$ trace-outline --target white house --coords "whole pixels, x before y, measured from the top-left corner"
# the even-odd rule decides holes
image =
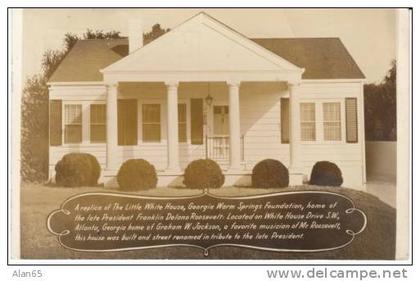
[[[339,38],[266,38],[250,39],[204,13],[200,13],[152,42],[143,46],[143,33],[138,24],[131,24],[128,39],[78,41],[49,80],[50,115],[50,142],[49,165],[50,177],[54,176],[54,165],[68,152],[87,152],[96,156],[102,167],[101,181],[107,186],[116,184],[115,177],[121,164],[128,159],[143,158],[153,164],[158,171],[159,185],[182,184],[183,169],[194,159],[211,158],[220,164],[226,176],[225,185],[249,185],[251,170],[258,161],[269,158],[277,159],[290,169],[290,185],[298,185],[307,180],[315,162],[325,160],[337,163],[343,174],[344,186],[363,189],[365,180],[363,89],[364,76]]]

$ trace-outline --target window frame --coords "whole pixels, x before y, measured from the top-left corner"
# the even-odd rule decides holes
[[[341,143],[343,140],[343,115],[342,117],[343,109],[342,102],[340,101],[336,101],[330,100],[332,101],[323,101],[320,103],[322,114],[322,120],[321,118],[322,126],[322,141],[330,143],[331,142],[336,142]],[[333,121],[330,120],[326,121],[325,118],[325,110],[324,106],[328,104],[333,104],[338,105],[339,115],[338,113],[339,118],[337,122],[337,120]],[[326,127],[326,123],[338,123],[339,125],[339,139],[326,139],[326,135],[325,133]]]
[[[159,101],[155,100],[145,100],[138,104],[140,111],[138,114],[139,124],[140,128],[138,131],[138,143],[147,145],[148,144],[162,144],[165,135],[163,133],[163,129],[165,122],[161,121],[165,119],[164,118],[163,114],[164,110],[162,110],[163,106],[163,103]],[[143,131],[144,127],[143,112],[143,107],[148,105],[158,105],[159,107],[159,123],[155,122],[149,124],[159,124],[159,129],[160,139],[157,141],[144,141],[144,136]]]
[[[78,101],[72,102],[64,102],[63,100],[62,105],[62,141],[63,145],[67,146],[71,146],[83,144],[85,143],[84,128],[84,124],[83,126],[85,116],[84,112],[83,114],[84,108],[84,104],[81,102],[76,102]],[[74,125],[76,124],[68,124],[67,121],[67,115],[66,108],[70,106],[79,106],[80,108],[80,123],[76,125],[80,126],[80,134],[81,138],[79,142],[67,142],[66,139],[66,126],[70,125]]]
[[[345,97],[339,97],[335,96],[330,98],[303,98],[299,100],[299,142],[301,145],[324,144],[329,144],[333,145],[336,144],[351,144],[346,142],[345,136],[346,132],[345,121]],[[333,141],[324,140],[323,112],[323,103],[340,103],[340,116],[341,136],[341,140],[331,140]],[[315,125],[316,135],[314,141],[305,141],[301,140],[301,135],[300,104],[303,103],[315,103]]]
[[[299,138],[300,142],[305,143],[313,143],[317,141],[318,134],[317,129],[317,103],[314,101],[300,101],[299,104]],[[302,124],[304,123],[313,123],[314,127],[314,139],[308,140],[304,140],[302,136]],[[314,113],[314,120],[312,121],[302,121],[302,105],[304,105],[305,104],[309,104],[313,105]]]

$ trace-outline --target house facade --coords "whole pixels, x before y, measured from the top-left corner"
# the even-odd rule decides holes
[[[210,158],[219,163],[226,177],[225,185],[249,185],[252,168],[260,161],[268,158],[280,160],[289,170],[290,185],[299,185],[308,180],[313,166],[318,161],[331,161],[338,165],[343,174],[344,186],[363,190],[365,179],[365,158],[363,96],[363,74],[339,38],[268,38],[250,39],[204,13],[200,13],[148,44],[143,46],[143,34],[139,24],[131,22],[128,39],[98,40],[79,40],[51,76],[49,83],[50,115],[50,132],[49,177],[54,178],[54,165],[66,154],[72,152],[85,152],[96,156],[102,168],[101,181],[107,186],[117,185],[115,177],[121,164],[128,159],[142,158],[154,165],[158,173],[158,186],[182,184],[183,169],[194,159]]]

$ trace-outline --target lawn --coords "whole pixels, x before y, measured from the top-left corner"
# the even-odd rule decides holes
[[[348,246],[344,248],[326,252],[310,253],[271,252],[234,247],[220,247],[211,249],[209,256],[205,259],[343,259],[347,260],[356,259],[364,260],[369,259],[387,260],[394,259],[395,247],[395,223],[396,213],[395,209],[384,203],[374,196],[367,193],[346,188],[317,187],[313,186],[301,186],[303,187],[280,189],[264,189],[229,187],[211,190],[213,194],[231,196],[241,196],[298,190],[322,190],[335,192],[343,194],[351,198],[358,208],[364,211],[368,218],[367,228]],[[74,194],[99,191],[104,192],[116,192],[116,190],[99,187],[65,188],[26,183],[22,185],[21,194],[21,258],[26,259],[166,259],[170,258],[177,259],[200,259],[204,257],[201,250],[188,247],[169,247],[154,249],[101,253],[88,253],[71,251],[61,247],[55,236],[48,232],[46,225],[46,219],[50,212],[58,208],[63,201]],[[160,196],[178,196],[199,194],[201,190],[193,190],[178,188],[158,188],[153,190],[138,192],[134,194]]]

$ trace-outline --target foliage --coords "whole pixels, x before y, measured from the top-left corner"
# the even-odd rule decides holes
[[[28,79],[22,94],[22,102],[21,106],[22,110],[21,131],[21,171],[22,179],[26,181],[39,182],[45,180],[48,174],[48,158],[49,144],[48,139],[49,135],[48,128],[48,91],[44,77],[40,75],[36,75]]]
[[[396,62],[393,60],[391,69],[388,72],[386,76],[380,84],[365,84],[364,89],[365,124],[365,130],[366,140],[387,141],[396,141]]]
[[[62,159],[57,163],[55,167],[56,173],[55,179],[58,186],[70,187],[93,186],[97,185],[97,182],[99,178],[101,168],[97,160],[93,155],[85,153],[70,153],[65,155],[64,155]]]
[[[157,187],[157,176],[156,171],[154,166],[147,161],[143,159],[130,159],[123,163],[123,165],[121,166],[117,175],[117,181],[119,185],[120,189],[129,191],[138,190],[145,190]]]
[[[200,159],[192,161],[185,170],[184,177],[184,183],[187,188],[196,189],[200,189],[219,188],[224,184],[225,178],[219,165],[214,161],[210,159]]]
[[[143,41],[144,45],[148,44],[149,43],[166,33],[170,31],[170,29],[169,28],[165,29],[160,26],[158,23],[152,26],[152,30],[143,34]]]
[[[336,164],[328,161],[319,161],[313,166],[310,180],[310,184],[314,185],[325,186],[341,186],[343,182],[342,174],[341,171]]]
[[[288,186],[289,182],[289,175],[288,170],[280,161],[272,159],[266,159],[261,161],[255,165],[252,171],[252,186],[256,188],[283,188]]]

